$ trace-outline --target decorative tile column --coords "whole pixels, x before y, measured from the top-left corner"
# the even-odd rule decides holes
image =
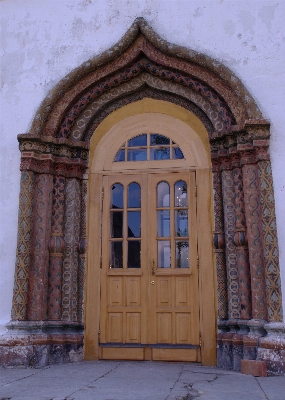
[[[258,167],[256,163],[255,151],[251,150],[246,150],[241,152],[241,159],[243,178],[245,209],[249,254],[251,279],[252,299],[252,318],[257,320],[266,321],[268,317],[267,308],[264,264],[262,228],[260,198],[259,186]]]
[[[220,172],[220,163],[218,159],[212,159],[213,182],[214,198],[214,227],[213,238],[214,250],[216,258],[217,283],[218,307],[218,318],[221,320],[226,320],[228,316],[227,285],[227,274],[226,270],[225,249],[224,226],[223,204],[222,191],[222,182]]]
[[[257,156],[260,161],[258,163],[258,170],[260,186],[260,199],[262,223],[262,230],[264,253],[264,263],[266,279],[266,292],[267,296],[268,318],[268,322],[282,322],[283,320],[282,302],[281,283],[279,265],[279,256],[277,236],[277,232],[275,212],[273,183],[272,176],[271,165],[268,154],[267,147],[263,148],[259,146]]]
[[[240,317],[239,304],[238,273],[236,263],[236,250],[234,242],[235,228],[235,203],[234,188],[233,173],[230,167],[230,161],[229,159],[222,164],[222,181],[223,197],[224,219],[225,232],[226,254],[227,277],[228,291],[228,319],[235,319]]]
[[[78,322],[83,322],[84,318],[84,289],[85,267],[86,258],[87,242],[87,232],[86,228],[87,216],[87,190],[88,182],[86,178],[81,181],[81,192],[80,225],[80,240],[78,246],[79,259],[78,272],[78,291],[77,296],[78,318]]]
[[[51,227],[52,200],[53,180],[53,176],[50,174],[37,174],[35,181],[35,198],[34,203],[32,245],[33,249],[29,274],[29,285],[28,308],[27,319],[31,321],[39,321],[47,319],[47,301],[48,279],[49,254],[48,245],[50,239]]]
[[[48,291],[48,320],[60,320],[61,318],[62,281],[62,266],[63,254],[65,247],[65,243],[63,239],[64,208],[64,202],[65,180],[64,176],[54,176],[53,181],[52,217],[52,231],[51,238],[49,242],[50,260],[49,268]]]
[[[244,199],[243,186],[242,171],[239,165],[239,157],[232,160],[233,170],[234,193],[235,199],[235,231],[234,240],[236,247],[236,263],[238,274],[238,293],[240,305],[240,319],[247,320],[251,318],[251,293],[250,270],[248,255],[247,240]]]
[[[27,312],[28,290],[28,285],[29,271],[31,259],[31,247],[32,249],[31,241],[33,217],[33,213],[34,185],[35,175],[33,171],[22,170],[21,174],[19,203],[18,226],[17,248],[16,253],[16,262],[14,282],[13,296],[11,318],[13,320],[25,320]]]
[[[80,233],[80,205],[81,201],[80,184],[79,180],[75,178],[66,178],[65,203],[64,234],[64,240],[66,245],[63,260],[63,273],[62,296],[62,320],[69,321],[77,321],[77,309],[78,269],[78,245]]]

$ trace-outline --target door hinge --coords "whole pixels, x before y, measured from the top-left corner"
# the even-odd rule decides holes
[[[197,263],[196,264],[198,268],[199,266],[199,256],[197,253],[196,261]]]
[[[201,333],[199,336],[199,345],[201,349],[202,343]]]
[[[102,255],[100,258],[100,269],[102,269]]]
[[[104,188],[102,188],[101,194],[101,198],[103,201],[104,195]]]
[[[195,184],[195,197],[197,197],[197,184]]]

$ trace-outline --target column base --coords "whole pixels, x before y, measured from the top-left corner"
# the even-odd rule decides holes
[[[268,374],[271,375],[279,375],[285,373],[285,323],[269,323],[264,325],[264,328],[268,334],[260,339],[260,344],[257,350],[257,359],[260,360],[265,361]]]
[[[285,374],[285,323],[270,323],[260,320],[226,320],[218,321],[217,349],[218,367],[237,371],[241,371],[241,360],[251,360],[264,361],[266,364],[267,376]]]
[[[0,337],[0,365],[8,367],[42,367],[50,364],[78,362],[83,360],[83,334],[84,328],[83,324],[75,322],[59,321],[11,321],[7,326],[8,332]]]

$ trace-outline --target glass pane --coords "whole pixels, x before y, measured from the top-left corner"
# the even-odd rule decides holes
[[[187,237],[188,235],[188,210],[175,210],[175,236],[182,237]]]
[[[140,256],[141,242],[139,241],[128,241],[128,268],[140,268]]]
[[[176,241],[176,268],[188,268],[189,266],[189,244],[188,242]]]
[[[128,207],[131,208],[140,208],[141,204],[141,189],[139,184],[134,182],[130,184],[128,188]]]
[[[150,137],[150,145],[159,145],[166,144],[166,145],[170,144],[170,139],[164,136],[157,134],[151,134]]]
[[[166,182],[160,182],[157,186],[157,207],[169,207],[170,205],[170,191],[169,184]]]
[[[114,161],[117,162],[125,161],[125,150],[119,150],[116,155]]]
[[[128,211],[128,237],[140,237],[141,235],[141,215],[140,211]]]
[[[110,212],[110,232],[111,238],[122,238],[123,236],[123,212]]]
[[[182,152],[179,147],[173,147],[172,150],[172,159],[183,159],[184,157],[183,153]]]
[[[170,237],[170,211],[168,210],[163,210],[161,211],[157,211],[157,236],[160,237]]]
[[[119,241],[121,242],[110,242],[110,264],[111,268],[123,268],[123,245],[122,247],[123,242]]]
[[[112,185],[111,190],[111,203],[110,208],[116,209],[117,208],[123,208],[123,194],[124,190],[123,185],[119,183],[116,183]]]
[[[175,206],[178,207],[187,207],[188,203],[187,192],[187,186],[186,182],[182,181],[179,181],[175,183]]]
[[[158,241],[158,268],[170,268],[171,264],[170,259],[171,261],[170,242],[171,241]]]
[[[170,148],[158,148],[160,149],[151,148],[150,151],[150,159],[153,160],[159,160],[170,159]]]
[[[141,146],[146,146],[147,144],[147,134],[143,134],[138,136],[137,136],[133,138],[128,141],[128,147]]]
[[[147,160],[147,149],[141,149],[137,150],[128,150],[128,161],[143,161]]]

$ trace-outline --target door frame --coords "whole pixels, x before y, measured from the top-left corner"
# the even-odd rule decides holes
[[[216,280],[214,264],[214,255],[212,241],[213,222],[212,179],[212,174],[208,160],[207,152],[201,139],[191,127],[184,122],[168,115],[159,115],[163,120],[163,127],[169,126],[169,119],[172,124],[166,135],[174,139],[183,151],[188,142],[190,146],[196,143],[196,149],[191,153],[199,152],[199,146],[204,150],[198,155],[202,161],[195,166],[187,165],[183,166],[183,170],[195,170],[197,182],[197,231],[199,266],[199,297],[201,344],[201,359],[202,365],[216,365],[216,324],[217,318],[216,295]],[[101,252],[97,250],[101,248],[101,220],[102,198],[102,174],[119,174],[119,171],[107,171],[102,167],[92,165],[92,161],[99,154],[108,154],[109,158],[114,156],[106,146],[114,134],[119,132],[124,127],[113,123],[113,130],[109,127],[102,140],[93,145],[93,154],[90,154],[90,172],[88,178],[88,212],[87,229],[88,244],[87,263],[85,283],[85,319],[84,360],[97,360],[99,356],[99,337],[101,268]],[[122,125],[129,123],[133,133],[136,127],[134,121],[136,116],[125,119],[121,117]],[[155,132],[160,133],[162,124],[158,124],[154,121]],[[141,114],[138,114],[139,124],[139,130],[143,127]],[[122,170],[121,173],[136,173],[135,170]],[[101,163],[105,164],[106,155],[101,158]],[[175,128],[179,126],[179,136]],[[169,172],[176,170],[171,168]],[[153,172],[159,172],[156,168]],[[207,158],[205,161],[205,153]]]

